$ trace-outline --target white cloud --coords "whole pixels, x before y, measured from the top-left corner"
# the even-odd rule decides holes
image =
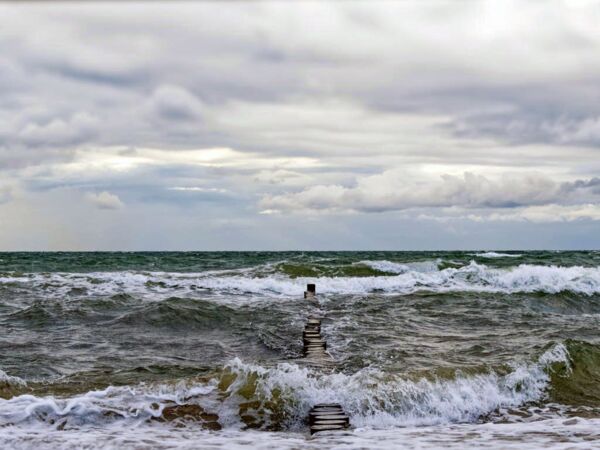
[[[267,169],[277,169],[283,166],[296,169],[319,168],[318,159],[305,157],[270,157],[258,153],[242,152],[229,148],[206,148],[179,150],[175,149],[170,150],[157,148],[137,148],[133,151],[124,151],[124,147],[112,147],[110,148],[86,148],[75,152],[71,161],[67,162],[60,162],[50,166],[53,170],[53,177],[64,179],[78,178],[76,179],[94,178],[107,173],[130,173],[142,168],[152,167],[169,169],[178,167],[223,169],[230,168],[250,171],[254,173]]]
[[[309,210],[378,212],[416,208],[459,206],[469,208],[497,208],[544,204],[566,199],[561,191],[561,184],[540,173],[511,174],[505,173],[500,176],[492,177],[466,172],[462,176],[446,174],[436,177],[425,174],[418,176],[403,169],[392,169],[377,175],[358,178],[355,187],[345,187],[337,185],[317,185],[295,193],[265,196],[260,203],[262,209],[290,211]]]
[[[98,193],[86,193],[86,199],[100,209],[111,210],[115,210],[123,208],[124,204],[117,195],[105,191]]]
[[[526,208],[516,211],[501,213],[493,213],[483,219],[485,220],[496,221],[528,221],[536,223],[571,222],[581,220],[592,220],[596,221],[600,220],[600,204],[562,205],[553,204],[551,205],[546,205]]]
[[[455,220],[467,220],[477,222],[529,222],[538,224],[545,223],[569,223],[577,221],[600,221],[600,204],[559,205],[561,204],[549,204],[547,205],[533,206],[503,210],[482,211],[477,213],[469,213],[468,211],[457,209],[451,212],[451,215],[441,216],[436,216],[428,214],[423,214],[419,216],[420,219],[447,222]]]

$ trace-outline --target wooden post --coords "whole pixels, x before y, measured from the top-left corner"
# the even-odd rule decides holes
[[[304,298],[312,298],[316,296],[316,285],[313,283],[309,283],[308,285],[307,283],[307,288],[305,292],[304,293]]]
[[[310,433],[313,434],[322,431],[327,431],[342,430],[349,427],[349,417],[345,414],[340,404],[317,404],[309,411],[309,417]]]

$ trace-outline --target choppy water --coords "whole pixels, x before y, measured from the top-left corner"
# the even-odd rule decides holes
[[[600,252],[478,252],[162,253],[0,253],[0,448],[234,448],[248,446],[259,448],[600,448]],[[323,333],[339,370],[325,374],[303,365],[301,335],[305,319],[318,308],[324,316]],[[352,430],[309,438],[305,419],[312,404],[325,401],[340,403],[351,418]],[[306,282],[317,283],[319,307],[301,299]]]

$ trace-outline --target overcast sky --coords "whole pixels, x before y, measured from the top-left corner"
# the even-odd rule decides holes
[[[292,2],[0,3],[0,250],[431,249],[600,248],[600,3],[589,1],[452,1],[440,2]]]

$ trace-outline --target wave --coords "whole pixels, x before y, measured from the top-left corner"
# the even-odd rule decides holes
[[[0,369],[0,398],[9,398],[16,394],[23,389],[27,387],[27,383],[22,379],[20,377],[12,376]]]
[[[350,416],[354,426],[369,427],[386,427],[427,425],[443,423],[471,422],[501,407],[516,407],[545,397],[550,381],[551,366],[558,363],[570,368],[567,348],[561,343],[546,351],[535,363],[518,365],[505,376],[493,372],[468,376],[459,374],[454,380],[424,379],[413,380],[385,373],[369,367],[351,375],[339,373],[316,376],[309,370],[292,364],[282,364],[274,368],[266,368],[236,359],[227,366],[236,379],[226,390],[232,394],[245,390],[247,400],[258,401],[284,419],[285,424],[293,429],[302,424],[310,409],[316,403],[339,403]]]
[[[488,252],[478,253],[471,254],[471,255],[483,258],[518,258],[524,256],[521,254],[514,254],[502,253],[491,251]]]
[[[570,267],[523,265],[507,269],[497,269],[472,262],[468,265],[458,268],[447,268],[442,270],[424,271],[410,269],[394,276],[297,278],[293,279],[281,276],[272,276],[263,278],[231,277],[223,277],[207,278],[198,280],[198,285],[212,290],[256,294],[296,296],[303,290],[306,283],[315,281],[319,294],[363,294],[380,291],[385,293],[406,294],[423,291],[444,292],[526,293],[531,292],[554,293],[565,291],[588,295],[600,293],[600,268]]]
[[[235,311],[223,305],[219,305],[211,302],[169,297],[165,300],[152,302],[124,313],[109,323],[118,323],[133,326],[172,327],[177,329],[198,328],[210,329],[219,328],[236,320],[241,321],[244,317],[237,319]]]
[[[17,386],[19,387],[26,386],[26,382],[22,379],[18,377],[9,375],[7,373],[0,369],[0,387],[5,386]]]
[[[20,287],[33,289],[43,293],[45,297],[61,298],[67,296],[112,296],[124,293],[162,299],[170,297],[204,297],[209,294],[219,295],[224,294],[222,301],[239,301],[226,296],[230,294],[250,294],[243,301],[251,300],[257,296],[288,297],[298,297],[304,290],[306,283],[316,283],[319,294],[344,294],[357,295],[375,292],[402,294],[426,291],[443,293],[449,292],[528,293],[556,293],[564,291],[587,295],[600,294],[600,267],[566,266],[551,266],[524,264],[507,268],[495,268],[472,261],[465,266],[439,268],[444,265],[437,261],[403,264],[387,261],[361,261],[386,274],[376,276],[347,276],[293,277],[277,272],[259,273],[255,271],[211,273],[127,272],[66,273],[31,274],[25,277],[21,275],[17,278]]]
[[[207,395],[215,389],[212,385],[188,387],[182,384],[174,386],[163,385],[153,390],[143,386],[135,387],[109,387],[103,390],[94,391],[68,398],[57,398],[53,396],[41,397],[29,394],[21,395],[5,400],[0,400],[0,427],[9,425],[30,424],[34,422],[42,422],[60,429],[66,429],[86,425],[94,425],[112,423],[119,421],[137,423],[161,417],[165,408],[171,405],[183,404],[185,398],[189,398]]]
[[[517,364],[503,375],[494,371],[473,375],[456,374],[452,379],[427,378],[412,379],[406,376],[387,374],[373,368],[365,368],[351,375],[341,373],[323,374],[288,362],[269,367],[247,363],[237,358],[228,363],[222,373],[204,382],[193,380],[172,385],[125,387],[112,387],[64,399],[23,395],[0,401],[0,425],[42,422],[54,427],[68,428],[117,422],[138,423],[156,420],[175,420],[196,415],[198,419],[218,421],[218,426],[228,428],[301,429],[309,410],[315,403],[332,402],[340,403],[356,427],[391,427],[466,422],[473,422],[499,408],[510,408],[545,399],[551,384],[551,376],[558,366],[567,377],[572,369],[567,346],[557,343],[534,362]]]
[[[420,272],[433,272],[438,270],[441,263],[441,258],[433,261],[429,261],[406,263],[400,263],[384,260],[362,261],[356,264],[366,265],[382,273],[403,274],[411,271]]]

